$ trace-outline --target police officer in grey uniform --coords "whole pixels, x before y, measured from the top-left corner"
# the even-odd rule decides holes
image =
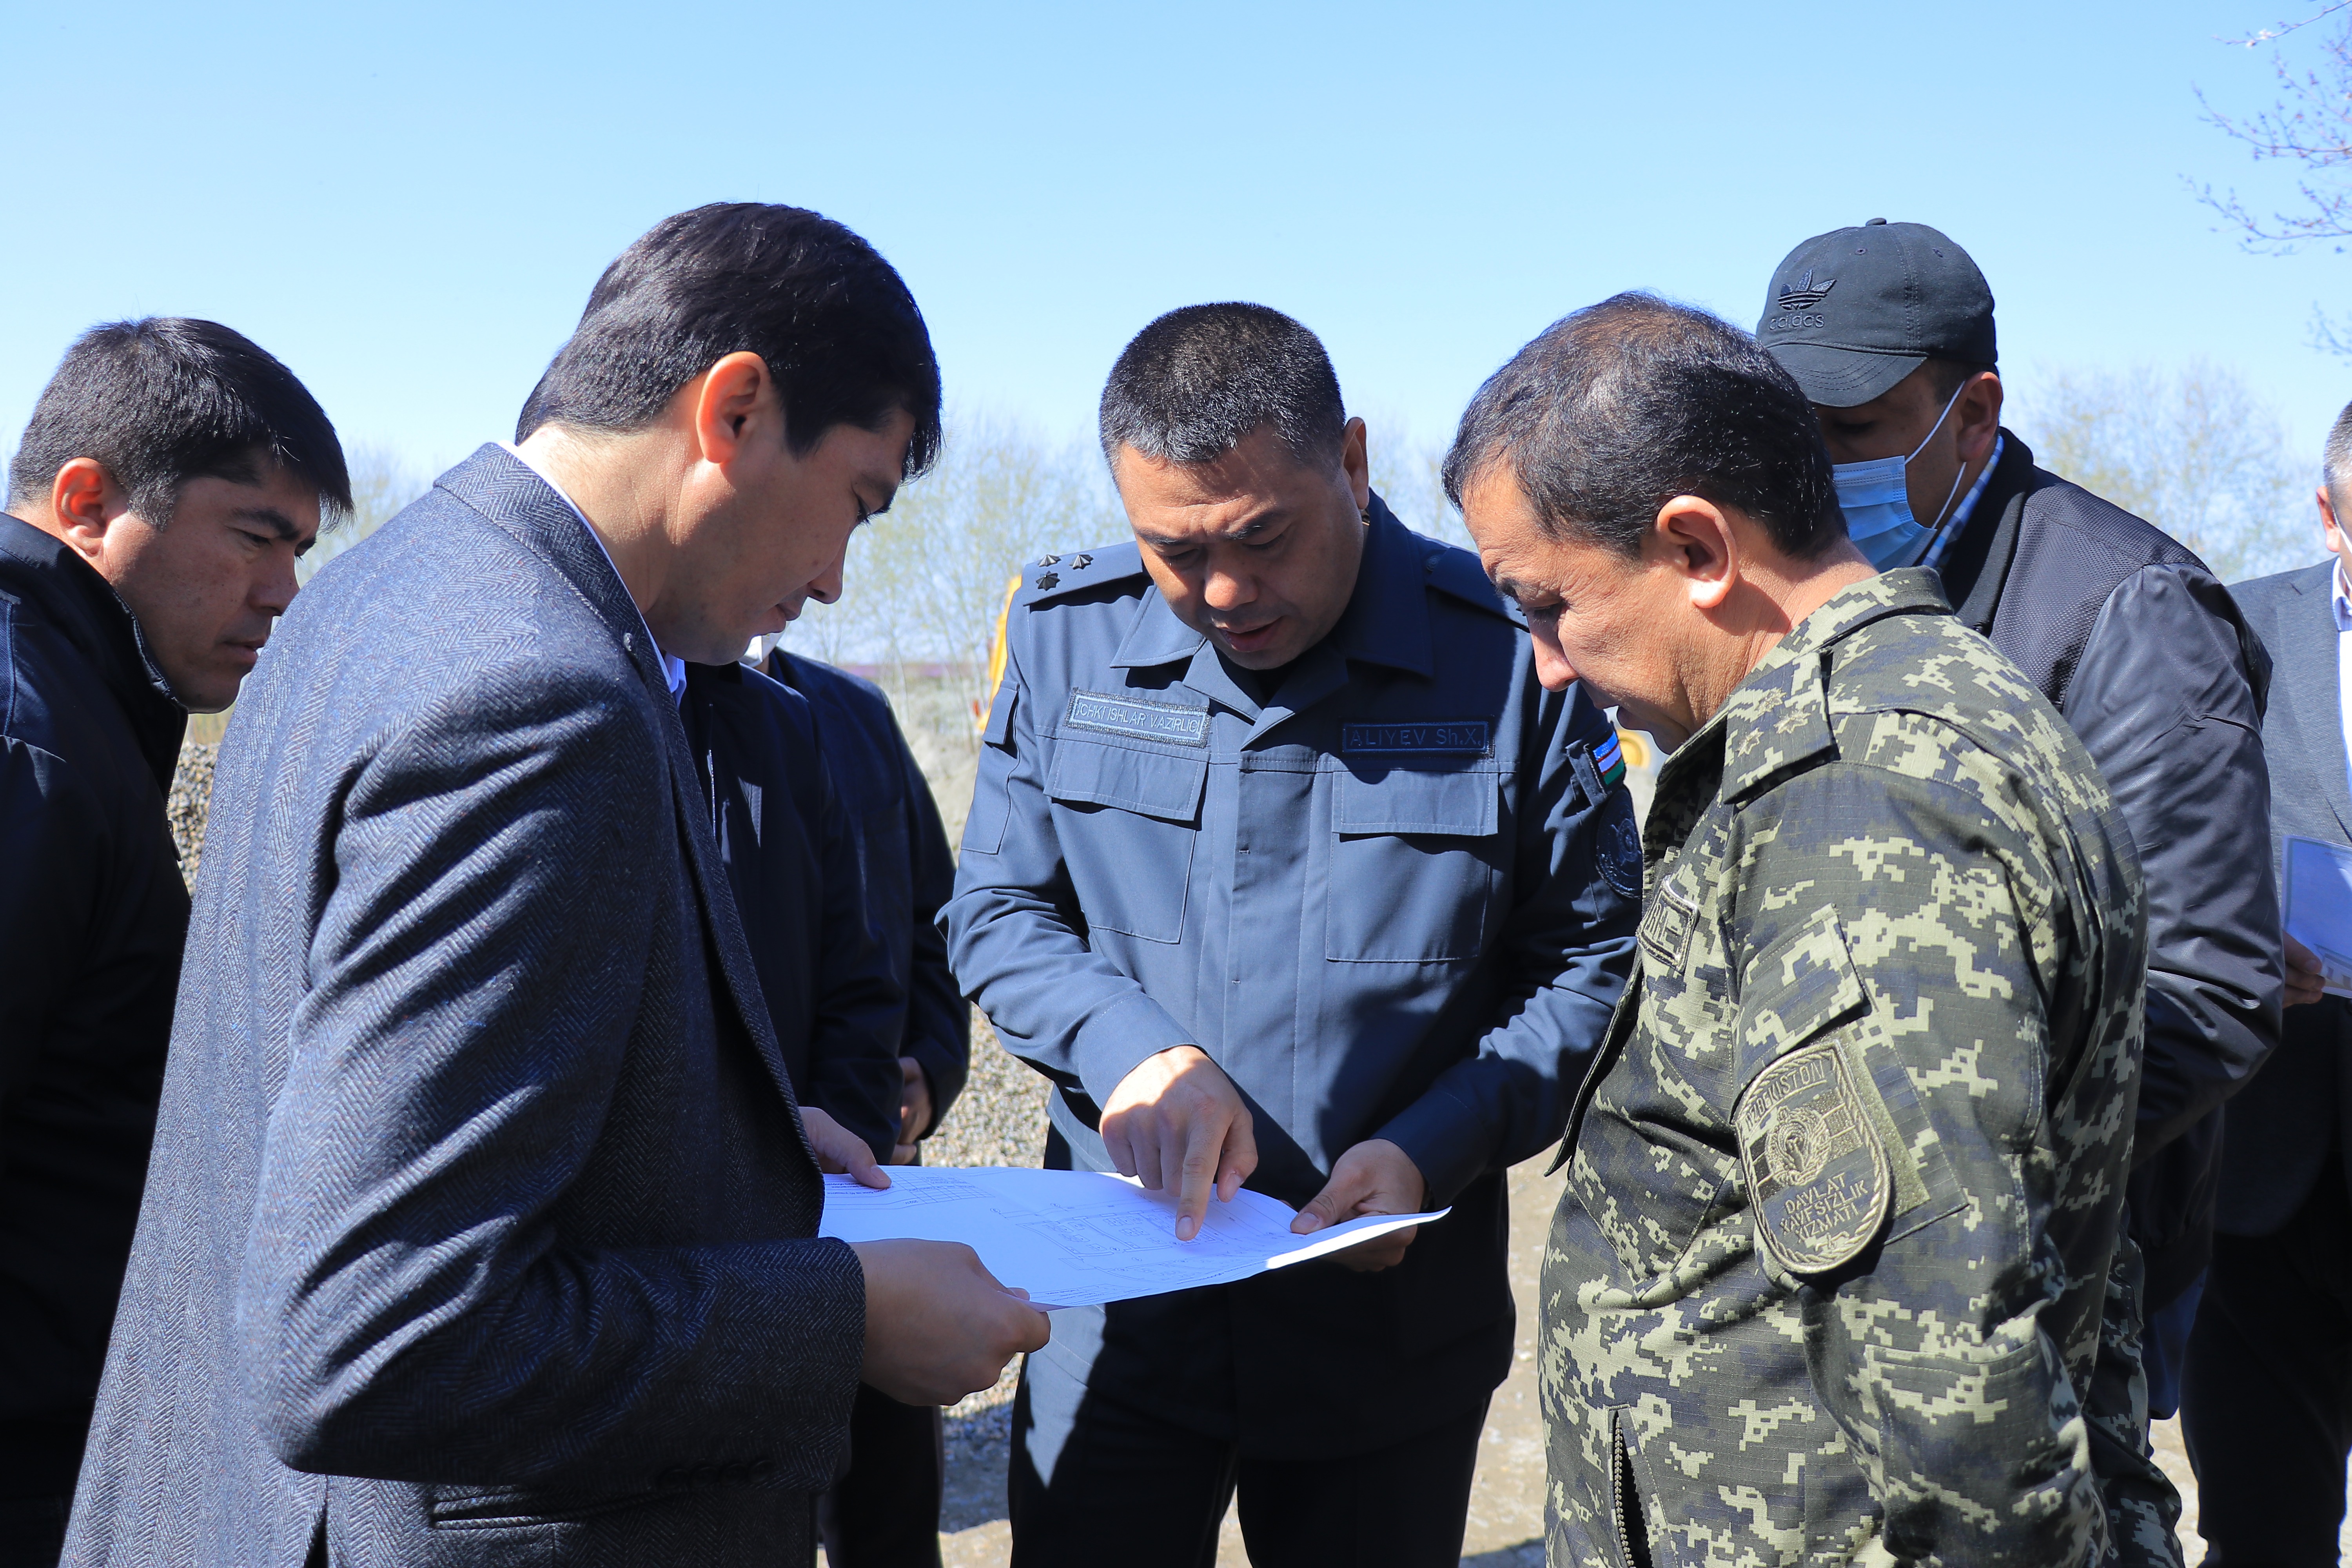
[[[1029,1359],[1016,1406],[1011,1500],[1014,1563],[1206,1564],[1234,1490],[1253,1563],[1455,1563],[1486,1407],[1513,1353],[1503,1171],[1553,1141],[1629,968],[1641,852],[1611,725],[1579,690],[1544,691],[1521,626],[1468,553],[1409,531],[1369,489],[1363,422],[1346,418],[1336,377],[1316,337],[1276,310],[1229,303],[1178,310],[1147,327],[1119,356],[1102,399],[1101,435],[1136,540],[1036,562],[1016,595],[953,900],[941,915],[956,974],[1011,1049],[1055,1080],[1048,1164],[1121,1172],[1180,1192],[1178,1235],[1243,1183],[1304,1209],[1294,1229],[1452,1205],[1448,1218],[1314,1264],[1229,1286],[1056,1313],[1052,1345]]]

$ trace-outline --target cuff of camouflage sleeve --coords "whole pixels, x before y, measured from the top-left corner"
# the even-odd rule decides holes
[[[1395,1143],[1412,1159],[1424,1180],[1424,1209],[1435,1209],[1450,1205],[1464,1188],[1484,1172],[1492,1152],[1492,1140],[1475,1110],[1441,1090],[1433,1090],[1411,1105],[1370,1136]]]
[[[1087,1092],[1097,1107],[1107,1105],[1110,1096],[1126,1076],[1149,1058],[1177,1046],[1197,1044],[1193,1037],[1141,991],[1137,991],[1088,1019],[1076,1035],[1072,1054]]]

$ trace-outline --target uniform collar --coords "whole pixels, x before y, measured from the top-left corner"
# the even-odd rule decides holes
[[[1723,750],[1722,795],[1734,799],[1777,773],[1832,746],[1823,652],[1874,621],[1902,614],[1950,614],[1933,572],[1914,568],[1881,574],[1842,590],[1807,616],[1765,656],[1695,740],[1719,727]],[[1686,745],[1676,753],[1704,750]]]
[[[1434,670],[1427,579],[1433,552],[1398,521],[1377,494],[1371,497],[1363,559],[1350,603],[1330,637],[1350,661],[1378,664],[1427,677]]]

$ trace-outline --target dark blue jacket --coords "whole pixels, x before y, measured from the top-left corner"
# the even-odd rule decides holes
[[[898,1045],[904,1011],[904,992],[869,924],[854,827],[826,763],[810,703],[798,693],[742,665],[688,666],[681,714],[710,807],[718,844],[783,1058],[803,1103],[823,1110],[887,1161],[897,1139],[901,1088]]]
[[[1128,1071],[1159,1050],[1192,1043],[1217,1060],[1252,1108],[1260,1163],[1249,1184],[1297,1206],[1319,1190],[1340,1152],[1371,1137],[1400,1144],[1453,1215],[1422,1231],[1399,1268],[1370,1275],[1319,1265],[1207,1290],[1058,1313],[1049,1350],[1091,1386],[1256,1452],[1298,1458],[1379,1448],[1475,1408],[1508,1370],[1513,1333],[1502,1173],[1555,1141],[1630,966],[1641,850],[1606,718],[1580,692],[1545,693],[1526,636],[1467,552],[1412,533],[1375,500],[1354,596],[1339,623],[1262,703],[1151,586],[1133,542],[1055,558],[1029,569],[1009,613],[1007,668],[991,714],[953,900],[942,915],[955,972],[1011,1049],[1056,1082],[1053,1123],[1079,1167],[1108,1170],[1098,1109]]]
[[[133,1229],[152,1139],[189,908],[165,815],[165,799],[187,717],[144,658],[131,616],[103,579],[60,542],[13,517],[0,516],[0,1470],[16,1494],[66,1493],[72,1488]]]
[[[930,790],[882,690],[872,683],[828,664],[776,649],[765,667],[768,674],[809,700],[818,744],[849,816],[870,923],[888,959],[891,976],[906,995],[905,1023],[897,1051],[921,1063],[932,1095],[932,1131],[941,1123],[966,1080],[970,1052],[970,1012],[950,972],[936,916],[953,893],[956,863]]]

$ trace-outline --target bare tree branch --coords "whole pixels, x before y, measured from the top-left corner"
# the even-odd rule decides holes
[[[2283,23],[2274,27],[2263,29],[2244,38],[2220,40],[2231,45],[2252,48],[2263,43],[2269,42],[2313,24],[2334,13],[2352,7],[2352,0],[2335,0],[2312,15],[2296,21]]]
[[[2198,187],[2199,199],[2222,216],[2246,249],[2288,255],[2304,244],[2352,239],[2352,188],[2343,172],[2352,164],[2352,16],[2347,22],[2322,47],[2321,61],[2298,72],[2284,56],[2274,62],[2278,96],[2271,108],[2251,116],[2232,116],[2214,108],[2200,89],[2196,94],[2207,121],[2246,146],[2254,161],[2283,160],[2300,165],[2303,174],[2296,186],[2304,210],[2259,216],[2233,191],[2218,195],[2210,185]],[[2238,42],[2252,45],[2274,39],[2336,13],[2352,11],[2352,0],[2337,0],[2313,16]]]

